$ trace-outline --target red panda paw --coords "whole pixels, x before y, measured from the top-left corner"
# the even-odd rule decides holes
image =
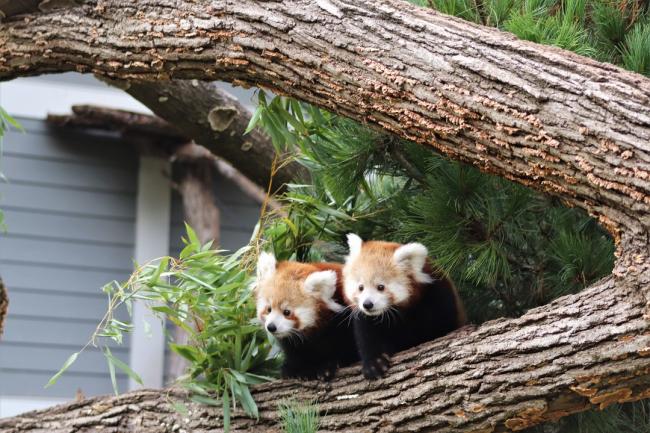
[[[319,380],[328,382],[332,380],[334,377],[336,372],[336,368],[334,367],[328,367],[318,373],[317,377]]]
[[[376,358],[363,363],[362,372],[365,378],[369,380],[375,380],[380,378],[384,376],[390,366],[390,359],[388,355],[384,354]]]

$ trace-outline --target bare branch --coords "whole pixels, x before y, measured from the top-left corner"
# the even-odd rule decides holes
[[[8,296],[7,290],[1,278],[0,279],[0,337],[1,339],[4,329],[4,323],[7,317],[9,301]]]

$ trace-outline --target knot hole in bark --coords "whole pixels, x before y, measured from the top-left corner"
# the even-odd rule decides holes
[[[222,132],[226,130],[231,124],[235,118],[235,117],[239,115],[239,111],[234,107],[225,107],[217,106],[210,111],[208,115],[208,120],[212,129],[217,132]]]

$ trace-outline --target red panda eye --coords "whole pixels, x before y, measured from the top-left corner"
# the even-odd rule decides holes
[[[269,313],[273,310],[272,309],[269,305],[269,307],[267,307],[267,313]]]
[[[377,287],[377,290],[381,292],[384,291],[385,287],[383,284],[379,284]]]
[[[286,309],[283,311],[283,315],[286,317],[287,317],[291,314],[290,310]]]
[[[364,289],[364,287],[361,283],[359,286],[359,290],[361,293]]]

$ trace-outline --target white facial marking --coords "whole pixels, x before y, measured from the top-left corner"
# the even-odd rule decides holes
[[[300,325],[301,329],[308,328],[316,324],[316,314],[314,310],[310,308],[304,307],[299,307],[294,310],[294,315],[298,318]]]
[[[407,300],[411,294],[408,284],[409,283],[405,284],[400,281],[396,280],[392,281],[386,283],[386,290],[392,294],[394,302],[397,304],[399,304]]]
[[[269,304],[269,302],[264,298],[260,296],[258,296],[256,305],[257,309],[257,318],[261,317],[262,314]]]
[[[265,321],[264,326],[268,331],[268,326],[271,324],[275,325],[276,331],[271,334],[278,338],[282,338],[288,336],[294,328],[295,325],[293,321],[285,318],[281,311],[277,311],[274,309],[267,315]]]
[[[275,274],[277,262],[275,256],[271,253],[266,252],[262,252],[258,258],[257,269],[257,277],[258,281],[260,281],[271,277]]]
[[[431,276],[424,272],[423,269],[427,259],[428,251],[426,247],[419,243],[409,243],[398,248],[393,255],[393,259],[396,265],[409,273],[411,273],[416,281],[422,283],[430,283],[432,280]]]
[[[385,292],[381,292],[374,287],[364,288],[364,290],[359,294],[358,305],[363,312],[368,315],[373,316],[381,314],[389,308],[389,299]],[[364,306],[366,302],[372,302],[372,307],[369,309]]]
[[[355,301],[358,290],[359,282],[354,278],[347,276],[344,279],[344,285],[343,289],[345,297],[350,301]]]

